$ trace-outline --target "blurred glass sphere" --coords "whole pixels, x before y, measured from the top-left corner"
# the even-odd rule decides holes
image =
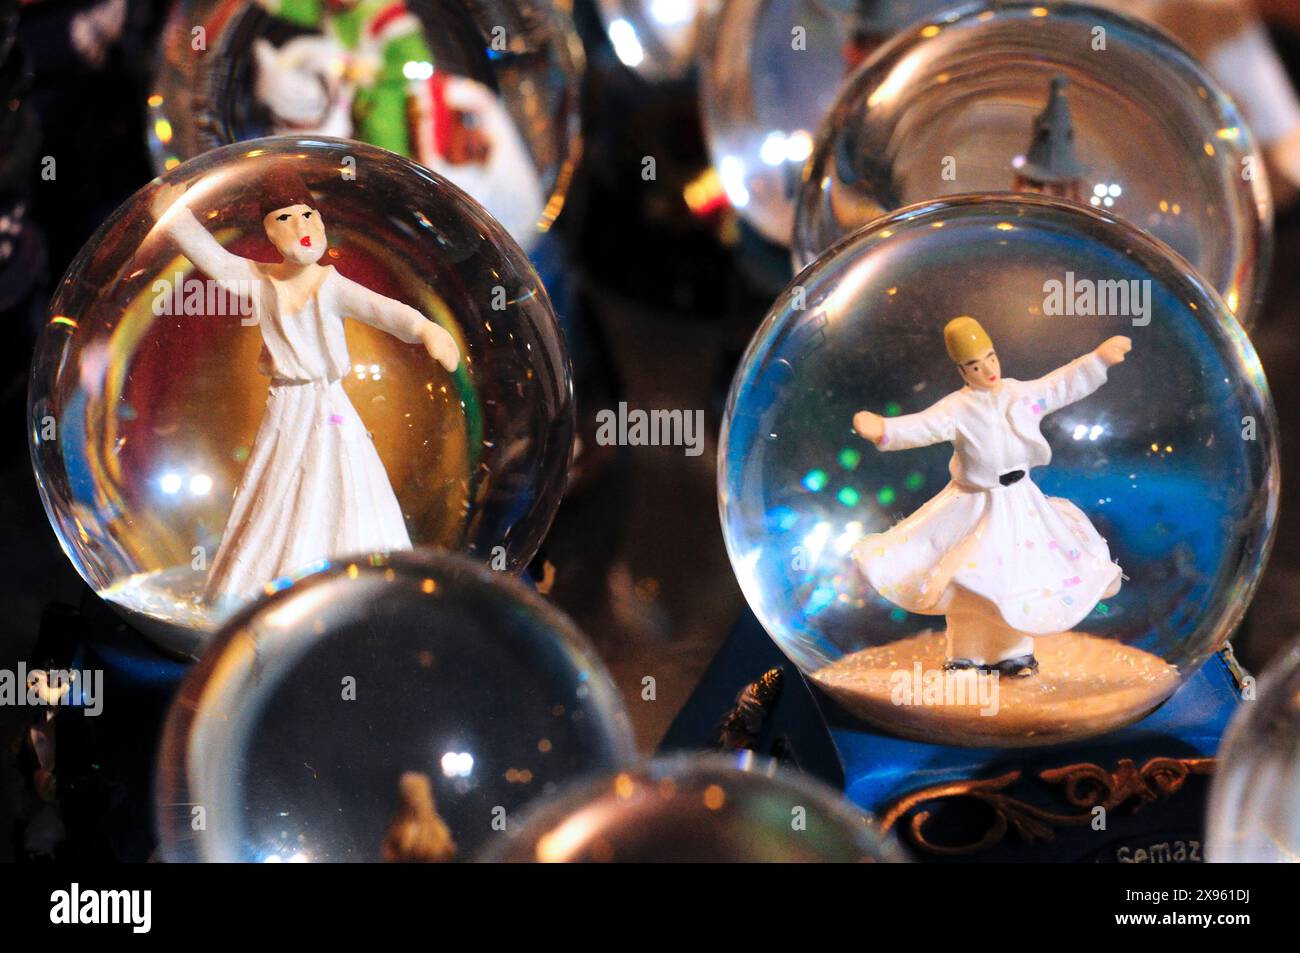
[[[604,779],[579,784],[531,809],[507,840],[491,843],[481,859],[489,861],[564,863],[587,862],[681,863],[780,862],[901,862],[907,860],[893,839],[879,834],[867,817],[822,782],[747,755],[740,759],[718,755],[685,755],[662,758]]]
[[[526,802],[581,774],[616,770],[635,756],[631,730],[619,696],[594,650],[567,617],[518,581],[453,555],[417,552],[353,563],[342,560],[249,607],[226,627],[183,684],[165,724],[156,783],[156,814],[161,854],[166,861],[344,861],[464,859],[496,835]]]
[[[694,65],[704,10],[716,5],[717,0],[597,0],[597,8],[604,28],[615,54],[621,62],[639,74],[653,81],[680,80]]]
[[[518,245],[476,204],[435,174],[401,157],[361,144],[331,140],[276,138],[219,149],[176,168],[162,182],[189,186],[179,201],[228,252],[265,262],[279,258],[263,226],[254,183],[269,170],[288,167],[308,186],[325,230],[323,263],[365,287],[413,308],[451,334],[462,356],[454,374],[435,363],[423,347],[356,320],[345,321],[347,361],[341,384],[385,469],[412,544],[467,552],[499,569],[518,571],[533,557],[558,506],[573,439],[572,380],[566,349],[545,289]],[[161,186],[152,183],[123,204],[88,242],[60,282],[34,356],[29,395],[30,449],[43,502],[65,551],[89,586],[170,651],[193,655],[230,609],[201,595],[263,420],[271,413],[261,328],[182,254],[176,241],[154,222],[151,205]],[[267,491],[267,502],[284,501],[286,522],[301,529],[319,518],[290,512],[293,486]],[[302,570],[337,552],[303,552]],[[339,464],[334,456],[314,463],[315,476]]]
[[[813,134],[832,104],[841,82],[887,37],[914,18],[947,5],[943,0],[913,0],[860,4],[850,0],[729,0],[714,7],[701,31],[701,109],[711,160],[729,199],[738,214],[768,240],[783,247],[790,244],[800,177],[813,147]]]
[[[1140,718],[1159,705],[1228,637],[1247,607],[1269,548],[1276,516],[1279,476],[1274,409],[1256,353],[1213,290],[1167,248],[1106,213],[1036,196],[961,197],[912,206],[860,230],[798,276],[776,300],[738,367],[725,412],[719,456],[720,509],[729,556],[748,602],[773,639],[814,681],[867,721],[910,738],[975,745],[1032,745],[1095,734]],[[1096,393],[1039,419],[1053,459],[1027,476],[1045,495],[1071,501],[1100,534],[1124,574],[1118,594],[1102,600],[1068,633],[1033,640],[1042,670],[1030,679],[1001,679],[996,715],[961,704],[929,705],[930,673],[943,665],[944,618],[910,613],[869,586],[853,557],[855,546],[918,510],[950,483],[950,444],[883,453],[853,431],[854,416],[864,408],[887,418],[921,411],[963,386],[943,339],[948,320],[973,315],[989,333],[1006,379],[1035,380],[1120,334],[1131,338],[1132,349]],[[984,573],[997,587],[1012,590],[1019,580],[992,566],[952,566]],[[1076,613],[1068,576],[1042,597]],[[1006,556],[1025,568],[1057,565],[1058,554]],[[996,532],[1018,534],[1036,517],[1021,514]]]
[[[148,103],[149,143],[158,174],[217,146],[272,135],[318,135],[357,139],[404,155],[447,177],[486,207],[528,251],[559,213],[580,148],[579,99],[583,55],[566,8],[537,0],[401,0],[179,0],[164,27],[162,59]]]
[[[966,7],[907,30],[842,86],[816,138],[798,196],[793,247],[796,268],[804,267],[842,237],[883,214],[915,202],[962,193],[1029,191],[1057,195],[1109,211],[1170,245],[1199,270],[1243,323],[1249,323],[1261,303],[1272,247],[1272,214],[1264,163],[1238,110],[1204,69],[1180,47],[1152,27],[1105,10],[1072,4],[1001,3]]]
[[[1300,863],[1300,644],[1293,644],[1258,680],[1255,698],[1242,702],[1221,742],[1209,800],[1207,835],[1207,859],[1213,863]]]

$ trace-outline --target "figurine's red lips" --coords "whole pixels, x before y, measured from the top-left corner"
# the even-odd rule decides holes
[[[301,246],[310,248],[312,244],[311,238],[309,236],[305,236],[299,240]]]

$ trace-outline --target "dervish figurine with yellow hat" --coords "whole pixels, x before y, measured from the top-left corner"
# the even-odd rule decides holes
[[[1111,337],[1091,352],[1033,381],[1004,378],[992,341],[976,319],[962,315],[944,326],[945,345],[966,385],[918,413],[888,418],[863,410],[853,417],[854,430],[884,452],[952,442],[951,482],[921,508],[885,532],[860,539],[852,555],[862,574],[880,595],[909,612],[946,616],[947,669],[975,669],[1016,677],[1032,676],[1038,669],[1032,638],[1069,631],[1121,586],[1121,568],[1111,559],[1108,546],[1084,513],[1069,500],[1046,497],[1029,476],[1030,469],[1050,463],[1052,452],[1040,429],[1044,416],[1089,396],[1106,382],[1109,368],[1123,361],[1132,344],[1126,336]]]

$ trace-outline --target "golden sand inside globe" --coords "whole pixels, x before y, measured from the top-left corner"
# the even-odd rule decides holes
[[[1116,641],[1072,631],[1033,639],[1040,672],[1025,678],[999,677],[970,671],[943,673],[947,641],[944,632],[926,631],[910,637],[850,654],[811,674],[811,679],[854,715],[893,734],[924,742],[970,746],[1014,747],[1052,744],[1093,736],[1135,721],[1154,709],[1172,694],[1180,681],[1177,669],[1151,653]]]

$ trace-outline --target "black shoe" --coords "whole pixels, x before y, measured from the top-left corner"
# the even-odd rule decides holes
[[[1001,675],[1012,678],[1025,678],[1038,674],[1039,664],[1033,653],[1004,660],[991,666],[986,666],[984,670],[997,672]]]
[[[945,661],[944,670],[949,672],[975,669],[983,673],[993,673],[1012,678],[1024,678],[1037,674],[1039,666],[1033,653],[1004,660],[997,663],[979,663],[967,658],[958,658]]]

